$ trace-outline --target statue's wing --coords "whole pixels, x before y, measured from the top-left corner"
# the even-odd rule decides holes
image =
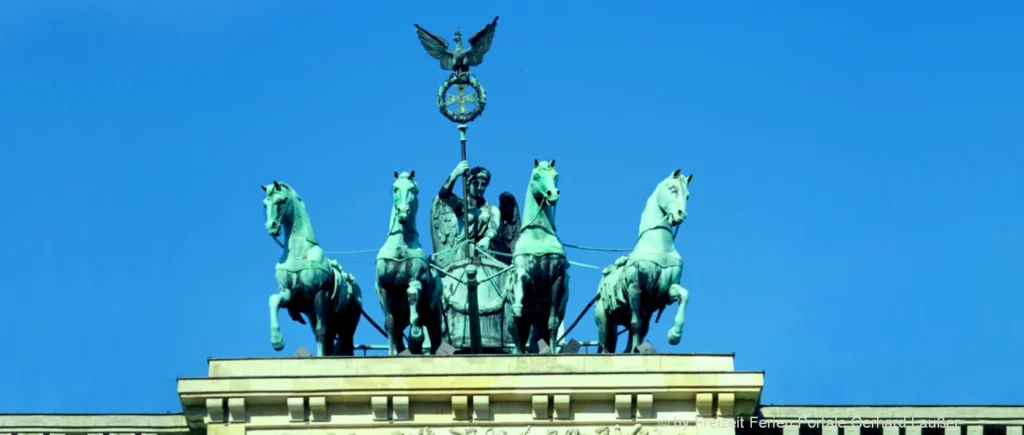
[[[471,47],[466,56],[467,65],[472,66],[478,66],[483,62],[484,56],[490,48],[493,40],[498,19],[496,16],[493,21],[484,28],[472,36],[469,40]]]
[[[443,70],[452,70],[455,58],[453,54],[448,50],[449,42],[444,38],[430,32],[418,25],[414,24],[419,40],[429,55],[439,61],[440,65]]]
[[[433,244],[433,251],[435,255],[435,260],[441,260],[442,264],[447,263],[443,260],[449,256],[441,255],[436,255],[443,251],[447,252],[456,245],[459,239],[459,224],[457,214],[446,201],[438,196],[433,199],[431,210],[431,233]]]
[[[520,233],[521,219],[520,211],[516,199],[512,193],[508,192],[504,192],[499,195],[500,224],[497,233],[497,240],[494,240],[492,244],[496,251],[511,254],[514,249],[515,245]],[[504,260],[512,260],[509,258],[503,258]]]

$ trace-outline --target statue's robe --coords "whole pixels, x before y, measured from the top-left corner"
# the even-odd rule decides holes
[[[471,243],[476,244],[485,238],[489,238],[493,244],[498,234],[501,222],[501,214],[499,208],[487,202],[475,205],[474,200],[470,197],[470,206],[467,220],[462,198],[453,192],[447,191],[442,187],[438,195],[438,200],[443,201],[455,214],[459,221],[460,233],[456,240],[460,242],[466,238],[466,225],[468,225],[468,238]],[[452,254],[451,260],[465,258],[465,249],[461,246],[454,250],[459,252]],[[491,250],[490,245],[486,249]]]

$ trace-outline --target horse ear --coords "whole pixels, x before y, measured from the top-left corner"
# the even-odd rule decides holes
[[[267,191],[267,186],[265,185],[261,185],[262,190],[265,192]]]
[[[276,189],[280,189],[281,186],[279,182],[278,181],[274,181],[274,188]]]
[[[556,167],[555,166],[555,161],[553,158],[550,162],[549,166],[552,168]]]
[[[690,174],[687,178],[687,184],[689,184],[691,183],[693,178],[693,174]]]
[[[415,175],[415,170],[411,170],[409,174],[409,178],[410,180],[414,179]]]
[[[537,167],[539,166],[539,162],[536,158],[534,162],[536,168]]]
[[[396,171],[394,171],[394,178],[399,178],[399,173],[396,169]]]
[[[681,169],[676,169],[671,175],[672,178],[677,178],[679,177],[681,173]]]

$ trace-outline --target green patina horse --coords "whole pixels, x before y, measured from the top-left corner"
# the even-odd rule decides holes
[[[278,312],[280,308],[286,308],[294,321],[304,324],[303,313],[307,317],[316,337],[317,345],[317,356],[336,355],[351,355],[354,351],[353,337],[355,333],[362,307],[360,288],[351,275],[343,272],[337,262],[326,257],[315,235],[305,205],[295,190],[287,184],[278,181],[262,187],[265,192],[263,203],[266,210],[265,230],[276,241],[283,229],[285,237],[284,250],[275,267],[275,276],[278,286],[278,293],[269,297],[271,340],[272,347],[279,352],[285,347],[285,341],[280,331]]]
[[[555,216],[555,207],[559,198],[558,179],[554,161],[535,161],[527,191],[523,199],[525,206],[520,233],[512,252],[514,271],[512,310],[513,317],[511,326],[515,340],[515,353],[523,353],[542,339],[556,352],[558,330],[564,317],[568,298],[568,272],[569,264],[563,247],[556,233]]]
[[[388,338],[390,355],[397,355],[405,349],[402,333],[406,326],[410,326],[409,348],[412,353],[434,353],[441,342],[440,280],[430,268],[428,257],[421,246],[416,226],[416,216],[418,209],[418,186],[414,179],[415,171],[400,174],[396,170],[393,186],[392,206],[387,240],[376,257],[376,282],[377,292],[385,318],[385,327]],[[425,352],[423,348],[424,339],[423,332],[424,326],[429,336],[430,349]]]
[[[614,264],[606,268],[598,287],[598,298],[595,310],[595,315],[599,336],[598,344],[599,352],[614,353],[617,339],[616,326],[627,326],[631,335],[627,349],[629,353],[636,352],[646,337],[652,313],[660,312],[673,303],[679,303],[673,326],[668,333],[668,340],[671,345],[677,345],[680,341],[685,318],[685,310],[688,299],[688,291],[679,284],[683,262],[675,246],[673,227],[677,229],[686,217],[686,208],[692,176],[683,177],[680,170],[676,170],[668,177],[661,181],[648,199],[641,217],[640,230],[637,243],[630,255],[618,258]]]

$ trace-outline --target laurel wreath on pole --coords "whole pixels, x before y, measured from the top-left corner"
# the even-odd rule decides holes
[[[483,113],[486,103],[486,91],[480,82],[472,75],[468,73],[453,73],[441,85],[438,92],[438,100],[437,104],[442,115],[453,122],[463,124],[469,123],[478,117]],[[473,110],[466,113],[456,113],[449,110],[447,102],[447,91],[452,87],[457,85],[466,85],[474,89],[477,95],[477,101]]]

